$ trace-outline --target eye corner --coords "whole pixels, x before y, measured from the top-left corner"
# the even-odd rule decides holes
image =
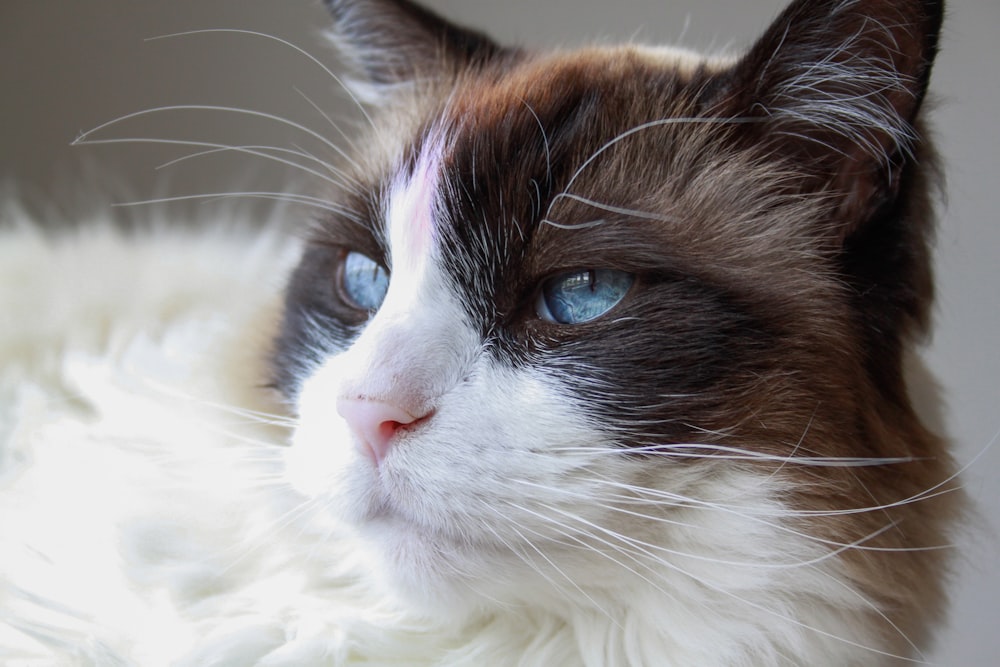
[[[545,284],[543,281],[538,287],[535,292],[534,301],[534,312],[537,318],[549,324],[557,325],[561,324],[550,311],[547,302],[545,291]]]

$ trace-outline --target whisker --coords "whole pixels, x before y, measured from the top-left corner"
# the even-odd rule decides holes
[[[163,395],[202,407],[209,407],[222,412],[250,419],[252,423],[259,423],[286,428],[294,428],[298,421],[285,415],[271,413],[205,399],[188,392],[182,391],[168,384],[156,381],[150,378],[142,378],[142,386]]]
[[[300,518],[314,511],[320,506],[321,502],[318,498],[309,498],[276,517],[254,535],[248,536],[247,541],[232,545],[221,552],[219,556],[225,556],[229,552],[238,551],[235,558],[226,565],[223,572],[228,572],[236,568],[250,556],[270,544],[269,537],[286,528]]]
[[[857,599],[869,610],[874,613],[890,627],[910,646],[920,658],[910,660],[915,663],[922,664],[926,663],[926,657],[917,644],[883,611],[873,602],[858,591],[845,583],[842,579],[819,568],[814,568],[815,572],[831,583],[839,587],[853,597]]]
[[[286,152],[316,160],[317,159],[294,150],[270,146],[240,146],[198,141],[140,137],[117,138],[84,140],[77,145],[99,145],[127,143],[140,143],[170,145],[197,146],[210,148],[209,150],[201,151],[173,159],[156,167],[159,170],[179,163],[183,161],[217,153],[231,151],[260,157],[280,163],[308,173],[334,185],[341,186],[341,182],[322,172],[315,170],[295,161],[286,159],[264,152],[264,149],[276,151]],[[324,162],[320,163],[339,176],[347,175]]]
[[[236,198],[253,198],[271,200],[305,205],[339,215],[357,224],[363,224],[354,211],[320,198],[291,193],[256,191],[207,193],[166,197],[115,203],[114,207],[126,207],[150,205],[196,200],[204,200],[208,202]]]
[[[580,176],[600,155],[627,138],[650,129],[672,125],[693,124],[731,124],[759,122],[759,119],[744,117],[737,118],[731,117],[675,117],[673,118],[663,118],[643,123],[621,133],[608,141],[590,155],[574,172],[561,193],[551,200],[544,217],[548,219],[554,205],[560,198],[568,196],[570,190]]]
[[[92,144],[100,141],[88,138],[105,129],[131,119],[164,112],[175,111],[212,111],[232,113],[270,120],[292,128],[316,139],[331,149],[358,169],[357,163],[341,148],[319,133],[299,123],[277,115],[262,111],[221,105],[186,104],[184,105],[167,105],[144,109],[129,113],[108,121],[80,134],[70,145],[74,146]]]
[[[333,120],[331,116],[327,113],[305,93],[296,87],[295,90],[314,110],[324,118],[327,122],[354,151],[358,149],[353,139],[344,131],[340,125]]]
[[[676,597],[653,581],[630,566],[623,563],[610,554],[595,548],[592,544],[588,544],[580,535],[580,532],[548,516],[531,510],[516,503],[507,501],[507,505],[561,528],[560,534],[579,543],[590,551],[611,561],[645,582],[668,598],[677,601]],[[616,552],[631,559],[637,564],[650,571],[656,573],[646,564],[641,562],[634,554],[630,554],[619,546],[591,534],[587,533],[585,535],[610,548]]]
[[[551,185],[553,179],[552,176],[550,143],[548,135],[540,118],[532,106],[522,98],[518,98],[521,102],[528,110],[535,120],[539,128],[543,141],[543,145],[545,153],[546,163],[546,175],[547,185]]]
[[[792,450],[766,478],[760,482],[761,486],[772,480],[788,465],[789,461],[794,459],[797,453],[802,449],[804,441],[811,428],[814,421],[817,407],[813,411],[802,432]]]
[[[871,647],[840,636],[803,622],[784,613],[747,599],[713,583],[704,577],[696,575],[674,564],[637,547],[637,550],[655,562],[729,598],[762,612],[834,640],[877,654],[914,663],[921,661]],[[567,518],[579,522],[588,527],[603,532],[614,539],[627,540],[621,534],[593,523],[579,516],[551,507],[545,508],[558,512]],[[564,524],[542,514],[534,513],[535,515],[568,529]],[[588,537],[603,543],[607,541],[591,533],[587,533]],[[635,559],[636,557],[618,548],[618,552]],[[645,567],[655,573],[649,565],[645,563]],[[663,589],[657,586],[658,591]],[[614,549],[614,545],[608,544]]]
[[[766,519],[763,515],[749,512],[742,508],[735,506],[683,496],[665,491],[632,485],[602,478],[596,475],[589,481],[601,483],[626,490],[634,494],[647,494],[655,496],[655,502],[634,496],[604,495],[603,499],[613,501],[631,501],[634,505],[637,501],[648,506],[663,506],[677,508],[696,508],[720,511],[734,515],[816,543],[836,548],[849,547],[856,550],[882,552],[909,552],[943,550],[954,548],[953,545],[936,545],[917,547],[876,547],[859,544],[849,544],[823,538],[805,533],[783,524]],[[815,511],[810,513],[798,510],[776,511],[768,509],[770,516],[777,518],[796,518],[820,516],[839,516],[842,511]],[[523,480],[513,480],[514,482],[543,489],[549,492],[557,491],[573,495],[570,491]],[[691,526],[691,524],[678,523],[664,517],[639,513],[637,515],[654,521],[678,525]],[[872,511],[871,509],[851,510],[851,513]],[[594,497],[576,494],[583,498],[592,499]]]
[[[560,198],[568,199],[579,202],[591,207],[600,209],[609,212],[642,219],[654,220],[669,223],[674,223],[678,221],[678,218],[652,212],[629,208],[616,206],[598,201],[575,194],[563,192],[557,195],[553,198],[553,202]],[[559,227],[551,221],[546,219],[542,222]]]
[[[654,551],[660,551],[671,555],[718,564],[755,569],[784,569],[813,566],[850,550],[859,548],[864,544],[896,526],[894,521],[850,543],[842,543],[824,542],[829,546],[835,546],[833,550],[808,560],[791,561],[787,563],[766,563],[717,559],[679,551],[626,536],[620,538]],[[646,520],[693,528],[698,526],[696,524],[679,522],[603,503],[597,501],[596,506]],[[901,549],[873,548],[868,550],[889,551],[900,551]],[[561,511],[552,506],[552,511]]]
[[[347,173],[297,146],[290,148],[262,145],[229,145],[217,144],[213,147],[173,159],[156,166],[157,170],[166,169],[182,162],[196,158],[230,151],[246,153],[282,163],[307,172],[346,190],[353,188],[347,181],[352,180]],[[326,170],[344,180],[339,181],[331,178],[328,174],[310,169],[295,161],[281,159],[263,151],[271,151],[303,158],[317,164]],[[126,139],[117,141],[134,141],[164,143],[182,143],[190,145],[196,145],[213,146],[212,144],[201,142],[141,139]],[[112,143],[117,140],[94,140],[87,143]]]
[[[842,457],[781,455],[728,446],[696,443],[673,443],[665,445],[653,445],[599,448],[577,447],[557,447],[546,451],[553,452],[606,454],[610,455],[641,454],[671,458],[753,461],[765,461],[815,467],[866,467],[909,463],[922,460],[916,457]]]
[[[597,602],[590,594],[586,593],[574,579],[567,574],[550,558],[519,530],[521,526],[511,518],[505,515],[488,503],[482,502],[482,506],[492,511],[514,531],[521,540],[544,560],[579,593],[616,626],[622,629],[618,621]],[[488,524],[483,524],[488,527],[490,532],[496,536],[498,540],[518,556],[536,572],[552,584],[556,590],[563,591],[564,589],[532,561],[521,554],[520,550],[516,549],[494,529]]]
[[[794,619],[782,613],[752,602],[732,592],[725,590],[702,577],[693,574],[674,564],[638,548],[638,553],[644,555],[651,560],[698,583],[726,596],[806,629],[855,646],[862,649],[880,652],[875,649],[851,641]],[[661,580],[665,575],[653,568],[651,564],[644,562],[637,557],[633,551],[625,549],[591,533],[585,533],[588,537],[611,548],[629,559]],[[660,592],[676,602],[676,598],[647,577],[602,551],[594,549],[594,552],[608,559],[634,574]],[[572,530],[569,526],[546,515],[537,513],[512,503],[512,505],[561,528],[559,532],[573,538],[573,534],[565,532]],[[609,531],[593,524],[580,517],[573,515],[566,516],[603,531],[618,539],[624,537],[614,531]],[[694,600],[700,606],[708,608],[706,603]],[[892,654],[884,653],[889,656],[896,657]]]
[[[363,105],[344,81],[318,59],[303,48],[289,41],[271,34],[246,29],[224,28],[207,28],[173,33],[147,38],[146,41],[153,41],[209,33],[225,33],[242,34],[275,41],[293,50],[306,58],[317,66],[336,83],[348,96],[371,126],[375,127],[374,122]]]
[[[595,220],[587,222],[569,224],[556,222],[545,217],[542,221],[543,223],[556,228],[566,230],[574,230],[587,229],[606,224],[606,220]]]

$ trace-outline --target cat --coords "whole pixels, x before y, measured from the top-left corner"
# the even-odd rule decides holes
[[[904,362],[930,326],[936,163],[922,115],[944,4],[933,0],[795,0],[741,56],[705,56],[673,48],[628,45],[545,52],[505,46],[406,0],[327,0],[333,40],[352,74],[345,87],[361,107],[364,132],[348,138],[319,214],[300,249],[269,237],[238,242],[201,238],[197,252],[162,240],[107,241],[91,271],[112,270],[110,283],[162,264],[177,281],[139,289],[141,313],[122,323],[125,297],[74,301],[58,327],[86,340],[80,320],[107,316],[95,328],[115,331],[104,366],[65,353],[51,373],[5,367],[0,386],[12,426],[0,441],[0,648],[26,664],[305,666],[362,664],[507,665],[893,665],[920,661],[945,611],[949,535],[963,508],[947,443],[923,425],[904,384]],[[65,297],[87,273],[62,254],[14,250],[0,264],[16,278],[22,255],[42,274],[70,272],[52,291]],[[0,329],[0,349],[28,350],[36,339],[30,316],[12,345]],[[50,375],[63,383],[48,403],[39,398]],[[288,416],[278,413],[261,395],[275,393]],[[62,659],[34,659],[37,643]],[[78,502],[53,502],[53,488]],[[161,331],[163,312],[180,321]],[[58,458],[73,474],[43,464]]]
[[[374,105],[369,131],[333,198],[343,210],[321,219],[290,282],[274,365],[276,382],[300,419],[288,457],[290,479],[301,491],[347,519],[374,548],[374,562],[394,593],[430,615],[454,617],[540,608],[573,622],[589,665],[618,660],[640,664],[881,664],[917,654],[942,608],[945,533],[957,501],[939,494],[954,474],[943,443],[920,424],[901,379],[906,348],[927,328],[933,287],[929,262],[935,168],[920,112],[937,46],[943,3],[798,0],[739,58],[705,58],[677,50],[633,46],[541,53],[505,47],[409,2],[329,0],[336,42],[355,69],[355,95]]]

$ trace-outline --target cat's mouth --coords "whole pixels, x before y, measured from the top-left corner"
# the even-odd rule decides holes
[[[485,548],[487,541],[482,540],[480,521],[460,509],[474,501],[458,489],[446,489],[447,485],[441,482],[433,488],[425,488],[403,470],[389,464],[381,470],[366,466],[365,492],[347,507],[334,508],[360,532],[383,540],[385,535],[395,535],[407,543],[417,541],[440,545],[448,545],[453,549],[474,544]]]
[[[360,491],[356,490],[350,503],[340,508],[332,508],[360,529],[375,527],[379,529],[389,528],[410,531],[431,537],[437,532],[437,528],[429,524],[426,512],[420,513],[420,489],[412,489],[412,483],[404,479],[391,466],[373,466],[368,459],[356,463],[361,470],[355,470],[358,474],[356,478],[362,488]]]

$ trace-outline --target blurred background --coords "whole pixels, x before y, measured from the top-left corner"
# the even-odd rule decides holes
[[[170,218],[179,223],[233,213],[218,197],[185,198],[238,191],[259,193],[258,206],[240,207],[248,225],[267,214],[269,193],[315,193],[316,176],[244,153],[216,151],[170,163],[221,144],[298,148],[324,159],[334,155],[334,148],[292,124],[299,124],[335,142],[358,121],[348,101],[325,70],[295,50],[272,39],[233,32],[206,32],[152,39],[181,32],[220,28],[263,32],[293,42],[336,70],[333,52],[322,42],[326,16],[318,0],[4,0],[0,2],[0,192],[23,201],[35,217],[50,225],[64,225],[89,215]],[[924,355],[944,395],[944,426],[955,441],[957,459],[966,466],[965,483],[980,511],[961,539],[952,617],[928,662],[955,667],[1000,665],[1000,446],[1000,268],[1000,222],[998,218],[1000,135],[995,118],[1000,108],[1000,3],[995,0],[948,0],[949,14],[932,83],[936,108],[931,120],[949,179],[937,252],[939,287],[936,332]],[[737,50],[747,45],[785,5],[782,0],[427,0],[425,4],[459,21],[479,27],[506,41],[541,47],[627,39],[717,50]],[[173,203],[125,207],[113,205],[166,197],[186,197]],[[91,145],[69,146],[81,134],[119,117],[123,120],[85,136]],[[137,111],[182,104],[202,108],[155,111],[127,117]],[[204,108],[210,105],[255,111],[257,115]],[[175,145],[151,141],[180,140],[203,144]]]

